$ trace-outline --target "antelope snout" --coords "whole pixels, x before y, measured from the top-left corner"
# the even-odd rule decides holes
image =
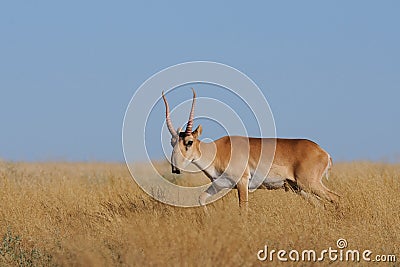
[[[178,168],[171,164],[172,169],[172,173],[176,174],[180,174],[181,173],[179,168]]]

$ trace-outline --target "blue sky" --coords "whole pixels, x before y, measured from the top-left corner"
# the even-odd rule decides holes
[[[134,92],[148,77],[169,66],[186,61],[201,60],[215,61],[233,66],[253,79],[267,97],[275,118],[278,137],[306,137],[316,141],[329,151],[335,160],[356,160],[360,159],[400,161],[399,141],[400,131],[399,117],[400,81],[400,2],[393,1],[275,1],[215,3],[214,1],[147,2],[137,4],[132,1],[65,1],[61,4],[53,1],[1,1],[0,6],[0,119],[0,159],[22,161],[70,160],[123,161],[121,130],[125,109]]]

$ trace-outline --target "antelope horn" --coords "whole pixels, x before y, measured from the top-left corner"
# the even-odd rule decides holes
[[[192,87],[193,95],[192,106],[189,118],[185,132],[186,134],[190,134],[192,133],[192,129],[194,120],[194,112],[195,102],[196,94],[194,89]]]
[[[172,124],[171,117],[170,119],[170,114],[169,105],[164,94],[164,91],[162,91],[162,95],[166,109],[166,121],[167,127],[172,136],[176,136],[177,134],[177,133]]]

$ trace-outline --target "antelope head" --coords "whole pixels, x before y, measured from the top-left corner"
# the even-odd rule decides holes
[[[188,121],[187,126],[185,131],[182,131],[179,127],[176,131],[173,125],[170,116],[169,106],[163,91],[162,96],[165,104],[166,110],[166,121],[167,127],[171,135],[171,145],[173,149],[171,157],[171,161],[172,173],[180,174],[180,170],[184,169],[192,162],[200,158],[201,155],[200,150],[200,142],[197,138],[201,135],[202,129],[201,124],[193,132],[192,130],[194,119],[194,112],[196,93],[192,87],[193,97],[191,110]]]

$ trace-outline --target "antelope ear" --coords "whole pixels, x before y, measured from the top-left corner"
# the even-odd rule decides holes
[[[182,130],[182,128],[180,126],[178,129],[177,127],[177,131],[178,137],[179,135]]]
[[[195,129],[196,130],[192,132],[192,135],[196,138],[198,138],[202,133],[202,126],[200,125]]]

